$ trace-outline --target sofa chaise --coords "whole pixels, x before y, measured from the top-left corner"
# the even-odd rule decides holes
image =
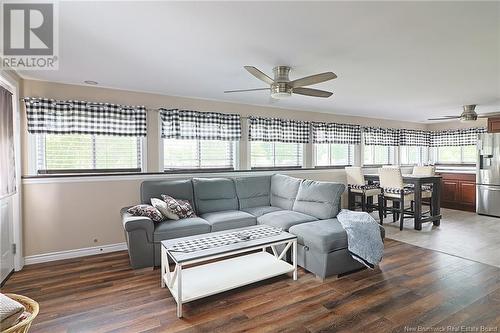
[[[152,198],[161,198],[161,194],[167,194],[177,199],[188,200],[198,216],[174,221],[170,220],[154,223],[150,218],[133,216],[126,211],[128,207],[121,210],[122,219],[132,268],[140,268],[160,265],[160,244],[162,240],[176,238],[261,224],[279,227],[298,236],[298,264],[322,278],[359,269],[364,266],[352,258],[347,250],[347,234],[335,217],[339,211],[341,196],[345,189],[344,184],[340,183],[305,180],[276,174],[271,176],[261,176],[226,178],[197,178],[178,180],[143,181],[140,191],[141,203],[148,204]],[[381,226],[382,238],[384,234]]]

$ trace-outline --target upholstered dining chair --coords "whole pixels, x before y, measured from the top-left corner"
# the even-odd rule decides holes
[[[434,176],[435,174],[435,166],[414,166],[413,169],[412,175],[417,176]],[[421,194],[423,199],[427,199],[432,197],[432,185],[423,185]],[[430,207],[430,211],[432,211],[432,200],[431,200],[427,203]],[[409,187],[408,184],[407,187]],[[413,201],[412,204],[413,206]],[[424,204],[426,203],[425,201]]]
[[[379,209],[379,205],[373,204],[373,197],[381,194],[381,190],[378,184],[366,184],[363,172],[361,167],[346,167],[345,169],[347,178],[348,190],[348,207],[351,211],[356,209],[356,198],[360,196],[360,204],[357,206],[361,208],[362,211],[369,211],[373,209]]]
[[[379,168],[378,170],[380,181],[380,186],[382,189],[382,200],[379,199],[379,205],[382,205],[382,209],[379,210],[380,223],[383,224],[383,218],[386,212],[393,213],[393,223],[399,218],[400,224],[400,230],[403,230],[404,217],[414,217],[411,203],[414,198],[414,190],[406,187],[404,185],[402,174],[400,168]],[[387,207],[387,202],[388,200],[392,201],[392,207]],[[405,208],[405,204],[409,204],[410,208]]]

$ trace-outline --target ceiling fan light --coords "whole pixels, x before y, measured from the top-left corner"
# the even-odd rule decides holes
[[[292,94],[292,90],[288,85],[287,83],[274,83],[271,87],[271,97],[275,99],[284,99],[290,97]]]

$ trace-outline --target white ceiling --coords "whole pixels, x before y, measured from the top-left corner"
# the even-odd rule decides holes
[[[500,111],[500,2],[262,2],[67,2],[59,4],[60,62],[59,71],[21,72],[22,77],[82,85],[84,80],[98,81],[100,86],[165,94],[305,110],[413,121],[422,121],[431,116],[460,114],[462,104],[478,103],[478,113]],[[272,103],[267,92],[255,92],[236,94],[223,94],[223,90],[266,87],[243,69],[243,65],[254,65],[270,75],[275,65],[291,65],[291,79],[326,71],[334,71],[338,79],[312,87],[335,92],[331,98],[324,99],[295,95],[290,99]]]

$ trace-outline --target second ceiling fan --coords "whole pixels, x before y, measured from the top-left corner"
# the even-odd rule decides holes
[[[329,97],[334,93],[317,89],[305,88],[305,87],[338,78],[336,74],[332,72],[321,73],[290,81],[289,74],[291,67],[287,66],[278,66],[274,68],[273,67],[274,79],[273,79],[255,67],[251,66],[244,66],[245,69],[251,74],[260,80],[268,84],[268,88],[245,89],[239,90],[232,90],[224,91],[224,93],[230,93],[256,91],[270,90],[272,98],[279,99],[290,97],[293,94],[297,94],[309,96],[327,98]]]

